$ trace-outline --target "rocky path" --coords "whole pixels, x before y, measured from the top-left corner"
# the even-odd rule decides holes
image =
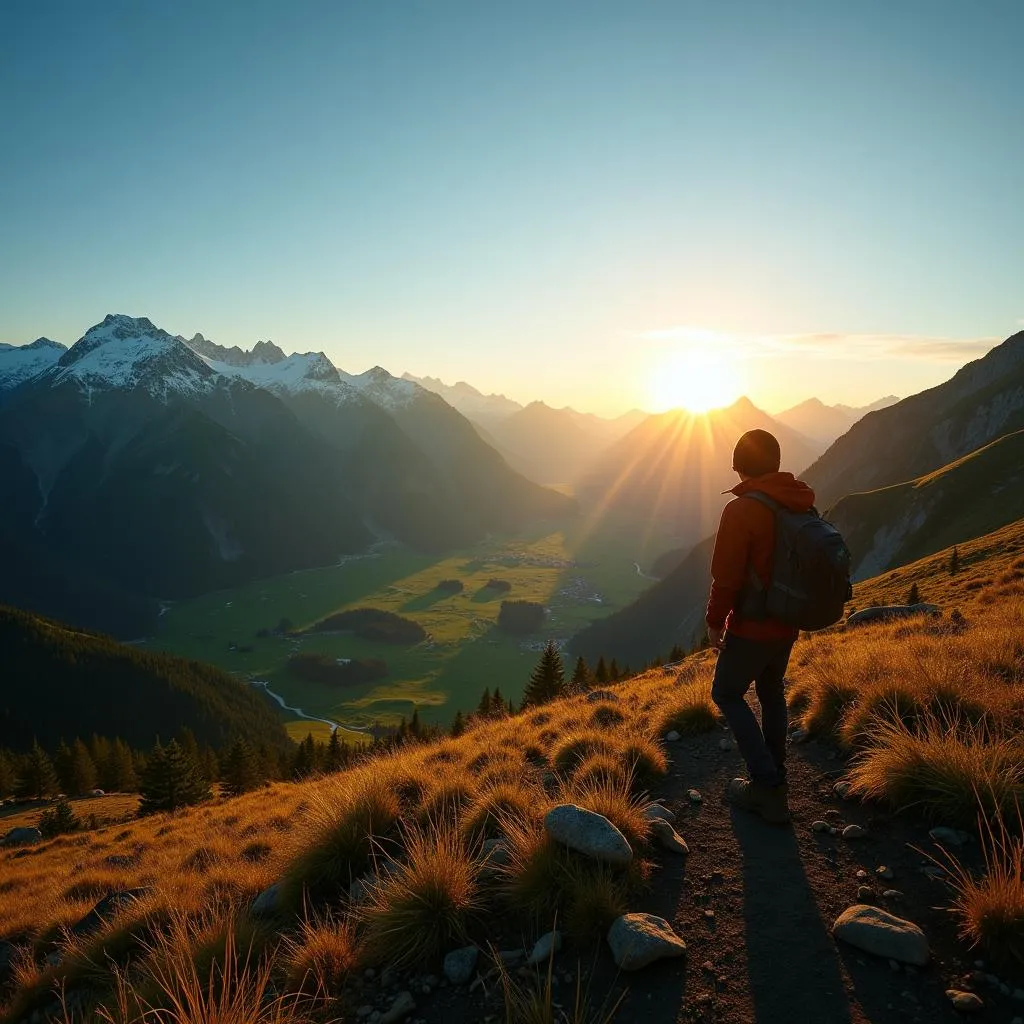
[[[668,744],[671,771],[652,794],[677,814],[676,827],[691,848],[688,858],[659,851],[650,891],[637,899],[634,909],[664,918],[687,943],[686,957],[657,963],[633,973],[619,972],[605,947],[590,952],[567,948],[556,957],[556,1001],[571,1011],[577,975],[583,977],[594,1009],[619,1003],[616,1022],[721,1022],[725,1024],[855,1024],[904,1021],[919,1024],[962,1020],[966,1015],[955,1010],[946,990],[973,988],[984,1005],[972,1015],[981,1020],[1024,1024],[1024,978],[994,977],[956,938],[954,920],[942,908],[950,897],[943,883],[927,874],[927,852],[937,849],[924,825],[836,797],[832,788],[843,767],[835,752],[813,743],[792,747],[790,764],[792,828],[776,828],[722,803],[724,783],[742,771],[739,757],[720,731],[709,736]],[[873,904],[921,926],[932,950],[929,965],[919,968],[863,952],[834,939],[831,926],[842,912],[854,904]],[[413,992],[417,1005],[406,1019],[431,1024],[505,1021],[499,987],[451,987],[442,977],[400,979]],[[857,839],[812,830],[814,821],[827,821],[834,826],[859,825],[865,833]],[[387,1007],[389,996],[378,978],[366,981],[367,998]],[[497,949],[530,944],[535,937],[496,935]],[[980,857],[976,842],[965,847],[967,859]],[[698,804],[687,795],[693,788],[702,794]]]

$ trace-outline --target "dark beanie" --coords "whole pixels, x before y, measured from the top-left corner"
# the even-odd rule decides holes
[[[733,458],[733,470],[748,476],[755,477],[779,471],[781,460],[780,446],[776,438],[770,433],[761,429],[755,429],[746,432],[741,436],[734,449]]]

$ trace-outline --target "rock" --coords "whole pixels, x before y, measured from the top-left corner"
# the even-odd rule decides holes
[[[877,877],[887,880],[892,880],[894,877],[894,873],[891,868],[884,866],[880,866],[874,871]]]
[[[620,867],[629,866],[633,857],[633,852],[628,842],[615,825],[603,816],[573,804],[563,804],[553,807],[544,817],[544,828],[552,838],[570,848],[601,862]]]
[[[673,930],[670,924],[662,918],[642,913],[629,913],[617,918],[609,930],[607,940],[615,962],[621,970],[636,970],[660,959],[685,955],[687,945]]]
[[[722,738],[719,742],[719,749],[724,752],[732,750],[732,742],[727,738]]]
[[[644,816],[647,820],[651,821],[659,819],[668,822],[672,822],[676,820],[676,814],[669,809],[657,803],[651,803],[646,806],[643,811]]]
[[[664,739],[667,742],[676,742],[681,738],[679,732],[675,730],[671,730],[665,734]]]
[[[605,689],[600,689],[589,692],[586,697],[587,702],[594,703],[605,701],[618,702],[619,698],[615,692]]]
[[[687,794],[688,798],[692,804],[701,804],[703,799],[701,793],[695,789],[688,789]]]
[[[394,1024],[403,1019],[416,1009],[416,1003],[411,993],[407,991],[401,991],[395,998],[391,1006],[380,1018],[381,1024]]]
[[[525,957],[525,952],[520,949],[499,951],[498,956],[504,965],[508,967],[516,966],[522,962]]]
[[[939,826],[930,830],[929,835],[932,840],[938,844],[957,847],[961,846],[971,838],[969,834],[959,830],[943,826]]]
[[[478,946],[472,945],[449,952],[445,957],[443,967],[445,976],[452,984],[461,985],[469,982],[477,965],[479,954]]]
[[[856,878],[860,880],[866,880],[869,876],[866,870],[860,868],[856,873]]]
[[[360,902],[368,895],[371,889],[371,883],[369,879],[365,878],[358,878],[349,886],[349,897],[354,902]]]
[[[257,917],[273,916],[279,911],[281,900],[281,888],[280,883],[274,883],[257,896],[250,907],[250,915]]]
[[[556,931],[548,933],[537,940],[526,962],[529,965],[547,963],[552,955],[561,951],[563,943],[561,932]]]
[[[836,782],[833,787],[833,791],[836,796],[844,800],[848,799],[851,794],[852,786],[850,782],[843,780]]]
[[[684,839],[677,833],[669,822],[661,819],[655,819],[651,824],[651,832],[658,846],[668,851],[682,855],[689,855],[689,849]]]
[[[818,833],[831,833],[833,829],[829,822],[820,819],[813,821],[811,827],[813,832]]]
[[[842,831],[842,837],[846,840],[855,840],[863,838],[867,835],[866,829],[859,825],[855,824],[849,824]]]
[[[946,990],[946,995],[951,1001],[953,1008],[961,1012],[976,1012],[984,1009],[984,1004],[980,997],[974,993],[962,991],[954,989]]]
[[[809,738],[809,731],[805,728],[799,727],[790,732],[790,738],[793,743],[798,744],[804,743]]]
[[[885,899],[897,901],[901,899],[903,895],[901,891],[893,889],[886,889],[882,894]]]
[[[148,887],[139,887],[109,894],[98,902],[90,911],[71,927],[72,934],[79,936],[88,936],[100,931],[105,923],[125,907],[142,899],[151,893],[152,889]]]
[[[485,841],[482,846],[483,858],[488,867],[498,868],[507,866],[512,862],[505,842],[499,838],[493,838]]]
[[[47,965],[55,967],[60,965],[63,960],[63,953],[59,950],[54,950],[48,954],[45,961]]]
[[[365,1004],[357,1008],[356,1013],[357,1018],[362,1019],[370,1016],[375,1011],[372,1005]]]
[[[14,828],[8,831],[0,842],[0,846],[6,847],[32,845],[41,841],[43,837],[41,831],[34,827],[25,826]]]
[[[861,904],[849,908],[840,915],[833,927],[835,937],[863,951],[917,966],[924,966],[929,962],[930,954],[927,938],[918,926],[879,908]]]
[[[918,603],[911,605],[892,605],[867,608],[855,612],[846,619],[846,626],[855,626],[873,622],[924,615],[940,615],[940,608],[933,604]]]
[[[871,887],[863,885],[858,887],[857,893],[858,899],[864,902],[874,899],[875,893]]]

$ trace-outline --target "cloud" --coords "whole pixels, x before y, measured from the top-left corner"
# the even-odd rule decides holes
[[[819,360],[879,360],[896,358],[915,359],[939,363],[961,363],[981,357],[1003,339],[992,337],[961,339],[914,335],[833,333],[827,332],[769,335],[727,333],[690,325],[680,325],[643,332],[639,336],[641,340],[680,351],[707,353],[711,351],[744,359],[797,355]]]

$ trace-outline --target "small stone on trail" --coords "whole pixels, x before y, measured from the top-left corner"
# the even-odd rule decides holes
[[[395,1024],[416,1009],[416,1004],[412,995],[407,991],[403,991],[396,996],[390,1008],[380,1018],[381,1024]]]
[[[674,812],[658,803],[651,803],[645,807],[643,813],[645,818],[650,821],[660,819],[668,822],[672,822],[676,820],[676,816]]]
[[[680,735],[677,730],[672,730],[665,734],[664,738],[666,742],[675,742],[680,739]]]
[[[688,789],[687,796],[691,803],[696,804],[701,804],[703,799],[701,793],[695,789]]]
[[[793,743],[802,743],[807,739],[809,734],[807,729],[799,727],[790,732],[790,737]]]
[[[894,873],[891,868],[884,866],[879,866],[874,873],[879,877],[886,880],[890,880],[894,878]]]
[[[827,821],[821,820],[815,820],[811,826],[813,832],[818,833],[831,833],[832,827]]]
[[[593,859],[618,867],[628,866],[633,858],[633,852],[627,840],[611,821],[599,814],[573,804],[560,804],[548,811],[544,818],[544,828],[551,837],[566,846]]]
[[[702,969],[709,973],[714,973],[714,966],[711,960],[707,960],[702,965]]]
[[[893,889],[887,889],[882,894],[884,898],[892,900],[900,900],[903,895],[901,891]]]
[[[727,738],[722,738],[719,742],[719,749],[724,752],[732,750],[732,742]]]
[[[256,897],[250,908],[250,914],[256,917],[267,916],[272,916],[280,909],[281,887],[279,883],[275,883],[264,890]]]
[[[617,966],[624,970],[637,970],[659,959],[682,956],[686,951],[686,944],[673,930],[668,921],[652,915],[641,913],[630,913],[621,916],[612,924],[607,936],[607,941]]]
[[[867,833],[865,829],[861,826],[856,824],[849,824],[842,831],[842,837],[847,840],[857,840],[865,837]]]
[[[651,832],[658,845],[665,850],[682,855],[689,855],[689,848],[685,841],[674,829],[668,821],[656,819],[651,822]]]
[[[856,873],[856,877],[859,879],[866,879],[869,877],[867,871],[863,869],[859,869]]]
[[[562,948],[563,942],[561,933],[557,931],[548,933],[537,940],[526,962],[530,965],[545,963],[551,958],[552,954],[560,952]]]
[[[969,834],[953,828],[943,826],[939,826],[930,830],[929,835],[932,840],[939,844],[957,847],[961,846],[971,838]]]
[[[918,926],[876,907],[865,905],[856,905],[844,911],[835,922],[833,929],[834,936],[863,951],[917,966],[924,966],[929,962],[930,954],[928,942],[924,934]]]
[[[874,898],[875,894],[874,890],[871,887],[862,885],[858,887],[857,896],[862,902],[870,900]]]
[[[846,800],[850,795],[852,787],[851,783],[845,780],[834,783],[833,792],[841,799]]]
[[[478,962],[479,951],[476,946],[467,946],[450,952],[445,956],[443,967],[446,978],[453,984],[459,985],[468,983]]]
[[[946,991],[946,995],[952,1002],[953,1008],[961,1012],[976,1012],[984,1008],[984,1002],[974,993],[951,989]]]

